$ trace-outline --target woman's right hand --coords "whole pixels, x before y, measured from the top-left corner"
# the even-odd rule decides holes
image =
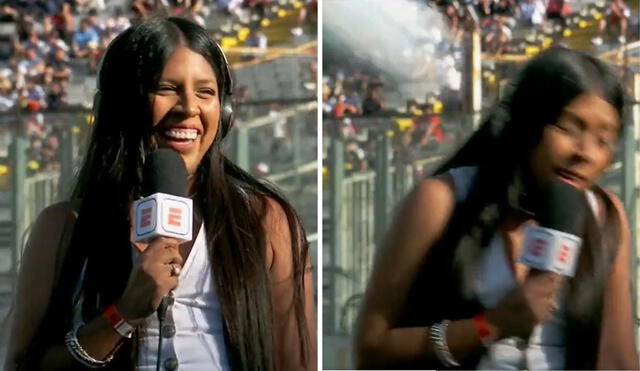
[[[147,248],[140,254],[135,262],[126,287],[122,296],[116,305],[123,318],[130,324],[135,326],[157,310],[163,297],[167,295],[169,291],[176,288],[178,284],[178,277],[172,274],[172,264],[181,268],[183,263],[178,247],[178,242],[174,239],[159,237],[149,244]]]
[[[556,293],[563,280],[562,276],[555,273],[540,271],[532,269],[523,283],[513,290],[494,308],[487,312],[487,320],[497,331],[498,338],[512,337],[513,336],[528,339],[535,326],[550,319],[553,312],[557,307],[555,300]]]

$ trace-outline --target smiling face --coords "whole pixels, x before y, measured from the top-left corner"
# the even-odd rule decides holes
[[[615,108],[600,97],[591,93],[585,93],[572,100],[563,110],[556,122],[545,127],[540,141],[533,150],[530,159],[530,167],[535,183],[541,185],[553,179],[559,179],[575,186],[580,189],[585,189],[589,187],[600,177],[611,162],[614,154],[620,125],[620,119]]]
[[[210,148],[216,136],[220,115],[220,109],[217,80],[213,68],[203,56],[184,46],[178,46],[167,61],[161,75],[156,88],[151,94],[151,98],[154,136],[160,148],[171,148],[180,154],[186,165],[189,175],[193,175],[204,155]]]

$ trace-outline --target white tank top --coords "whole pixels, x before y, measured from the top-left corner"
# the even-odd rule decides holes
[[[566,296],[564,291],[560,291],[557,296],[558,308],[549,321],[535,327],[528,342],[524,342],[518,338],[507,338],[494,342],[477,365],[477,369],[492,370],[498,369],[505,370],[556,370],[565,368],[566,332],[566,306],[564,300]],[[515,287],[517,283],[509,266],[504,247],[504,242],[500,234],[495,234],[481,257],[475,284],[475,291],[480,301],[486,309],[494,308],[511,289]],[[457,201],[465,200],[470,189],[477,171],[477,167],[462,167],[449,170],[454,184]],[[593,192],[587,191],[587,198],[593,211],[597,215],[597,203]]]
[[[212,276],[203,223],[198,233],[190,253],[179,276],[179,283],[173,294],[173,304],[169,305],[163,325],[163,339],[161,357],[161,370],[198,371],[202,370],[221,371],[230,369],[224,337],[221,309]],[[158,316],[154,313],[146,319],[147,333],[142,342],[138,360],[138,370],[155,371],[158,347]],[[137,250],[133,249],[135,255]]]

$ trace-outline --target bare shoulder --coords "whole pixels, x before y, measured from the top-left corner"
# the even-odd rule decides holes
[[[623,230],[628,227],[627,224],[627,217],[624,205],[618,196],[611,189],[603,187],[599,187],[599,192],[595,192],[597,197],[595,198],[598,205],[599,214],[598,216],[599,220],[605,220],[611,216],[606,214],[607,208],[605,203],[607,202],[613,205],[613,209],[622,225]]]
[[[273,234],[280,235],[285,234],[289,234],[289,230],[290,228],[287,216],[281,203],[270,197],[265,197],[264,200],[265,206],[263,214],[263,222],[266,228],[267,235]]]
[[[265,233],[266,244],[267,266],[273,281],[278,282],[285,280],[291,277],[293,273],[293,250],[292,227],[282,204],[274,198],[269,197],[265,197],[264,202],[264,209],[262,222]],[[300,225],[295,225],[295,232],[299,241],[298,248],[303,248],[302,243],[305,239],[302,235],[303,231]]]
[[[620,215],[625,217],[626,220],[626,214],[623,203],[622,202],[618,196],[611,190],[605,188],[604,191],[609,200],[611,201],[615,208],[616,212]]]
[[[439,176],[426,178],[418,184],[412,196],[423,202],[435,203],[436,204],[441,202],[446,204],[455,203],[455,191],[453,181],[450,175],[447,174]]]
[[[456,199],[453,181],[449,175],[426,178],[416,185],[401,205],[396,216],[396,226],[402,228],[404,226],[409,227],[413,225],[415,230],[421,230],[438,234],[445,228],[450,219],[456,204]]]
[[[50,254],[56,255],[64,251],[58,251],[59,239],[62,236],[65,226],[76,221],[77,215],[76,211],[70,202],[60,202],[47,207],[41,212],[32,226],[29,236],[29,240],[25,254],[29,253],[29,250],[37,250],[35,254],[49,253],[45,255],[51,256]],[[66,249],[65,245],[62,249]]]
[[[77,216],[77,211],[74,207],[71,202],[67,201],[63,201],[51,205],[42,210],[36,220],[36,223],[40,223],[48,225],[62,224],[66,219],[71,217],[75,219]]]
[[[616,257],[619,264],[627,264],[625,263],[620,263],[621,260],[625,261],[629,259],[630,241],[630,228],[628,219],[623,202],[620,199],[611,189],[601,188],[600,197],[597,197],[599,205],[600,215],[600,220],[604,221],[613,217],[611,215],[607,215],[604,198],[606,198],[608,202],[612,204],[613,210],[609,213],[611,214],[615,213],[615,216],[619,224],[617,230],[619,234],[619,248],[615,254]]]

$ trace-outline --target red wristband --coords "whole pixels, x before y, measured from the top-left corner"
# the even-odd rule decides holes
[[[483,312],[473,317],[473,323],[477,334],[481,341],[482,341],[483,345],[488,347],[495,339],[495,335],[486,319],[486,313]]]
[[[103,316],[108,320],[110,324],[120,335],[124,337],[131,338],[133,332],[135,328],[125,321],[118,310],[115,304],[110,304],[103,313]]]

